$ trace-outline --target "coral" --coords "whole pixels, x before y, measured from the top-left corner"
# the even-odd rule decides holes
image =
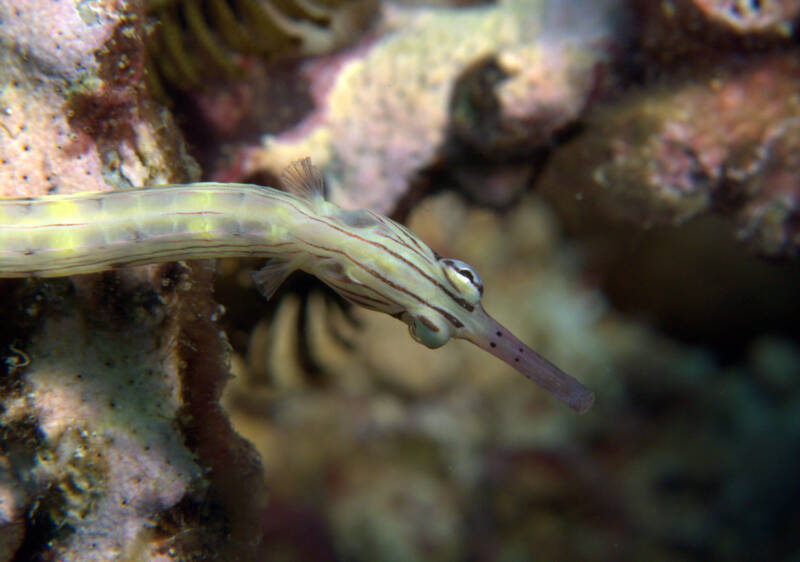
[[[55,31],[44,20],[48,10],[43,8],[36,18],[30,18],[39,5],[32,5],[6,18],[0,30],[4,47],[0,51],[0,78],[6,86],[0,94],[0,181],[3,196],[38,195],[86,190],[107,190],[111,188],[177,181],[197,174],[169,117],[140,94],[143,63],[141,24],[134,10],[99,21],[86,22],[85,54],[78,56],[78,39],[65,30],[71,25],[81,27],[65,14],[55,21]],[[50,56],[63,51],[66,56],[51,60]],[[58,2],[42,2],[48,6],[67,6]],[[180,162],[184,168],[180,170],[170,162]],[[40,40],[41,46],[33,51],[33,45]],[[104,45],[97,37],[107,40]]]
[[[338,482],[331,503],[330,512],[334,535],[340,543],[336,545],[338,551],[348,554],[352,559],[369,560],[377,553],[383,553],[383,560],[400,562],[426,559],[444,561],[463,560],[463,551],[459,539],[462,534],[461,519],[452,492],[444,482],[425,472],[401,467],[372,466],[363,459],[357,459],[351,466],[344,466],[342,481]],[[373,517],[375,513],[383,514],[380,519]]]
[[[287,102],[258,106],[276,124],[305,103],[296,89],[260,67],[260,85],[186,94],[228,134],[274,131],[263,146],[242,148],[217,176],[269,179],[295,155],[321,157],[339,201],[389,210],[411,204],[409,226],[438,251],[472,262],[485,280],[487,308],[525,340],[597,391],[597,405],[587,416],[576,417],[502,363],[461,341],[433,351],[415,344],[397,320],[357,309],[349,318],[314,294],[304,307],[295,296],[270,306],[238,280],[229,310],[248,318],[229,332],[235,345],[249,350],[232,358],[212,293],[213,265],[207,262],[153,266],[58,280],[2,280],[0,346],[5,374],[0,379],[0,559],[239,559],[352,560],[683,559],[797,559],[799,349],[796,339],[800,268],[760,262],[733,244],[734,230],[761,254],[783,258],[798,255],[798,60],[789,25],[797,15],[793,3],[504,0],[498,4],[466,8],[385,8],[385,32],[337,56],[320,57],[303,64],[317,110],[296,129],[264,128],[249,109],[268,82]],[[147,97],[144,80],[145,3],[40,1],[0,6],[0,180],[5,195],[36,195],[195,179],[199,176],[169,115]],[[608,88],[604,73],[620,31],[615,18],[635,5],[644,57],[611,78],[620,89],[626,78],[643,78],[628,92]],[[636,70],[677,53],[695,56],[656,81]],[[462,188],[415,201],[426,178]],[[687,313],[689,320],[666,336],[665,315]],[[551,151],[534,193],[520,192]],[[670,18],[681,33],[644,37]],[[647,322],[621,315],[622,293]],[[469,205],[463,195],[504,208],[501,213]],[[218,400],[232,370],[237,376],[227,388],[224,411]],[[258,317],[269,306],[276,308],[269,326]],[[640,248],[636,261],[618,249]],[[702,23],[685,27],[686,13]],[[660,48],[682,36],[671,52]]]
[[[596,85],[596,67],[608,58],[606,49],[614,28],[612,15],[619,6],[613,1],[564,3],[531,0],[470,8],[396,10],[387,14],[388,25],[393,31],[376,40],[334,58],[314,60],[309,66],[307,75],[317,111],[293,129],[265,137],[263,149],[242,149],[230,170],[219,170],[216,175],[227,179],[264,173],[274,176],[290,160],[309,154],[326,171],[334,200],[348,207],[367,207],[386,213],[393,211],[423,171],[439,162],[447,153],[453,125],[456,129],[452,136],[497,159],[540,147],[581,113]],[[482,77],[488,71],[502,74],[496,79]]]
[[[135,6],[129,5],[123,10],[119,9],[117,0],[102,0],[90,3],[73,3],[43,0],[21,4],[9,2],[0,3],[0,33],[4,50],[16,50],[28,59],[31,67],[41,69],[45,75],[56,76],[73,83],[97,72],[100,63],[94,55],[108,43],[116,26],[125,25],[126,21],[135,11]]]
[[[259,534],[257,510],[260,506],[261,472],[252,449],[234,434],[216,400],[228,375],[228,347],[215,319],[221,314],[211,295],[213,269],[208,262],[128,269],[107,274],[44,282],[2,280],[4,324],[0,332],[5,371],[0,390],[0,506],[2,547],[8,558],[76,560],[206,558],[213,554],[230,560],[251,555]],[[0,182],[3,196],[32,196],[88,190],[102,190],[196,179],[199,173],[169,115],[148,99],[142,84],[144,58],[141,7],[138,3],[78,3],[42,1],[0,6],[0,77],[5,85],[0,95]]]
[[[165,266],[77,280],[74,288],[65,280],[40,285],[38,292],[21,301],[18,313],[34,325],[24,352],[31,362],[17,369],[23,390],[3,395],[3,443],[13,480],[10,485],[17,493],[16,504],[30,507],[12,510],[14,521],[29,516],[28,531],[19,553],[53,556],[63,560],[152,559],[169,551],[188,558],[225,550],[232,554],[246,552],[257,532],[252,523],[257,517],[246,505],[261,481],[257,463],[247,447],[235,439],[215,401],[226,375],[225,348],[212,319],[217,307],[209,297],[212,272],[198,264],[195,269]],[[177,516],[181,524],[169,526],[163,521]]]
[[[697,64],[704,57],[713,59],[720,54],[733,49],[760,50],[776,45],[789,44],[795,31],[797,19],[800,14],[800,3],[796,0],[770,0],[755,2],[743,0],[671,0],[667,2],[651,2],[647,0],[634,0],[630,3],[637,14],[638,41],[648,54],[660,63]]]
[[[740,0],[695,0],[696,7],[711,20],[720,22],[734,30],[740,33],[768,32],[789,35],[793,30],[793,22],[800,14],[800,3],[796,0],[771,0],[764,2],[748,2]]]
[[[242,77],[248,67],[257,62],[241,60],[248,55],[269,56],[303,55],[327,53],[351,41],[369,24],[376,12],[376,3],[372,0],[339,0],[327,3],[287,2],[272,3],[261,0],[218,1],[202,2],[191,0],[147,0],[147,11],[154,29],[148,42],[147,81],[153,96],[168,101],[165,82],[171,87],[185,90],[202,88],[204,82],[215,81],[215,76]]]
[[[53,543],[61,559],[107,559],[110,553],[124,554],[147,530],[153,515],[176,504],[187,492],[203,489],[203,472],[183,444],[182,436],[173,429],[181,404],[181,384],[177,360],[163,361],[160,349],[162,311],[141,310],[142,315],[157,315],[135,326],[103,328],[102,318],[92,318],[72,299],[66,299],[56,317],[44,310],[41,328],[25,349],[33,359],[24,372],[25,394],[14,399],[6,399],[2,425],[8,427],[35,420],[38,437],[36,445],[28,451],[29,458],[13,460],[14,473],[24,475],[18,486],[29,491],[29,504],[46,489],[50,498],[38,500],[39,508],[61,533]]]
[[[800,205],[800,169],[795,151],[800,139],[798,96],[800,61],[795,53],[754,57],[686,80],[675,79],[627,95],[590,116],[586,132],[557,153],[541,187],[565,208],[582,214],[631,221],[640,226],[677,225],[704,213],[715,212],[735,220],[738,237],[758,252],[773,257],[797,257],[800,252],[800,232],[797,228]]]

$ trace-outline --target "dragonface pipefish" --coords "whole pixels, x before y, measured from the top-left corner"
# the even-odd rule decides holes
[[[467,339],[513,367],[579,413],[587,410],[594,402],[594,394],[524,344],[485,312],[480,304],[484,284],[473,268],[459,260],[441,258],[403,225],[368,210],[344,210],[325,199],[324,177],[307,158],[291,164],[282,176],[288,192],[254,185],[211,183],[199,183],[58,196],[0,200],[0,277],[54,277],[97,272],[113,267],[200,258],[256,256],[271,259],[264,268],[252,274],[255,284],[268,299],[292,272],[299,269],[313,274],[351,302],[404,320],[415,340],[433,349],[442,346],[452,337]]]

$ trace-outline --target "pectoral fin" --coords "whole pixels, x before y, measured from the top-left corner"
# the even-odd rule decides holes
[[[296,261],[273,258],[261,269],[251,273],[251,278],[256,286],[263,296],[269,300],[288,277],[292,273],[298,268]]]

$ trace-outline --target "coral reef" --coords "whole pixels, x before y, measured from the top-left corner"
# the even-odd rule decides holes
[[[142,316],[140,323],[106,322],[81,310],[80,298],[59,295],[60,305],[56,315],[40,304],[41,325],[24,348],[31,361],[20,373],[25,391],[15,396],[4,395],[3,427],[9,428],[3,443],[7,449],[22,449],[8,460],[17,479],[11,486],[27,495],[21,505],[37,505],[37,517],[51,521],[56,532],[49,538],[61,559],[106,559],[115,554],[132,555],[131,547],[153,532],[149,530],[153,516],[172,507],[193,488],[200,492],[204,486],[203,473],[173,427],[182,405],[178,357],[173,352],[171,361],[163,361],[161,338],[171,336],[158,329],[168,309],[147,309],[154,304],[145,302],[130,312]],[[11,428],[29,426],[28,447],[22,444],[26,436]],[[32,555],[36,548],[32,541],[26,547]],[[24,510],[15,514],[17,520],[26,515]]]
[[[2,418],[4,461],[6,465],[4,496],[15,498],[5,511],[6,528],[22,527],[18,557],[52,556],[62,560],[154,559],[160,556],[204,557],[212,552],[245,553],[258,535],[256,512],[247,506],[260,484],[260,469],[252,453],[230,430],[215,400],[226,377],[226,347],[212,319],[218,313],[209,293],[213,270],[199,263],[192,268],[169,265],[47,283],[34,283],[19,290],[16,299],[6,305],[27,329],[29,340],[7,347],[27,360],[8,369],[14,383],[4,385]],[[3,339],[23,337],[19,330],[10,329]]]
[[[156,98],[169,102],[167,86],[184,90],[201,88],[205,82],[214,82],[219,75],[229,78],[245,76],[247,67],[257,64],[257,60],[242,60],[249,55],[260,57],[295,56],[328,53],[352,41],[372,20],[377,9],[375,0],[338,0],[331,2],[315,3],[290,1],[274,3],[259,0],[198,2],[193,0],[147,0],[146,5],[154,30],[148,42],[148,60],[146,78],[150,90]]]
[[[117,0],[103,0],[89,4],[85,3],[76,6],[69,3],[42,1],[24,6],[6,1],[0,3],[0,16],[3,50],[16,50],[30,59],[31,66],[41,69],[45,74],[58,76],[73,83],[98,72],[100,63],[95,56],[107,43],[118,26],[132,23],[129,17],[135,17],[135,6],[127,6],[127,10],[119,10]]]
[[[800,3],[796,0],[771,0],[755,2],[740,0],[671,0],[667,2],[650,2],[646,0],[631,0],[631,5],[636,14],[639,43],[646,53],[658,64],[695,64],[705,58],[717,59],[736,49],[764,49],[779,45],[790,45],[800,11]]]
[[[0,33],[0,79],[5,86],[0,94],[0,181],[3,196],[37,195],[108,189],[153,183],[167,183],[198,175],[169,116],[141,95],[143,59],[141,23],[133,6],[126,12],[113,11],[114,3],[98,3],[93,11],[86,13],[60,2],[43,2],[23,8],[2,5]]]
[[[215,555],[230,559],[249,556],[259,535],[257,511],[262,483],[260,468],[251,448],[233,433],[216,401],[228,374],[226,339],[215,322],[220,313],[210,294],[214,268],[206,263],[128,269],[108,274],[45,282],[2,280],[4,323],[0,340],[6,373],[0,386],[0,507],[3,559],[116,560],[200,559]],[[198,172],[171,117],[146,97],[142,82],[144,59],[141,7],[138,3],[103,2],[79,3],[41,1],[20,5],[0,4],[0,106],[0,181],[3,196],[32,196],[197,179]]]
[[[422,172],[442,161],[452,141],[464,143],[478,152],[492,155],[488,162],[541,148],[559,131],[576,119],[597,87],[597,69],[608,57],[617,5],[616,1],[563,3],[537,0],[508,1],[492,6],[452,9],[387,9],[386,24],[392,30],[379,39],[358,46],[336,57],[314,60],[306,69],[316,110],[295,128],[265,137],[262,148],[241,148],[228,167],[217,170],[214,177],[228,179],[264,174],[274,177],[289,161],[310,154],[330,179],[332,198],[346,207],[368,207],[388,214],[395,209]]]
[[[632,221],[641,226],[678,225],[704,213],[715,212],[735,220],[738,237],[756,251],[772,257],[797,257],[800,252],[800,232],[797,228],[800,176],[796,147],[800,141],[800,105],[796,96],[800,83],[797,79],[800,61],[795,53],[756,56],[684,80],[676,79],[625,96],[590,116],[585,133],[557,152],[541,188],[571,213]]]
[[[338,203],[409,214],[409,226],[439,252],[472,262],[485,280],[487,307],[515,333],[598,393],[594,410],[579,418],[493,357],[461,341],[431,351],[411,341],[404,325],[385,315],[330,306],[316,290],[304,288],[267,304],[251,286],[247,262],[224,261],[214,294],[215,268],[210,262],[164,264],[57,280],[1,280],[3,377],[0,381],[0,559],[259,560],[579,560],[790,559],[798,558],[798,367],[800,122],[796,24],[800,7],[796,1],[512,0],[455,8],[453,2],[383,4],[381,28],[340,53],[291,62],[253,61],[288,46],[312,54],[339,30],[330,1],[314,13],[312,1],[278,2],[281,11],[306,9],[290,26],[250,51],[231,38],[275,24],[243,17],[256,0],[36,1],[0,4],[0,196],[27,196],[194,180],[201,176],[175,123],[182,122],[214,179],[274,181],[287,160],[309,155],[323,165]],[[191,108],[174,120],[145,88],[148,19],[160,11],[164,24],[156,34],[161,77],[191,84],[191,71],[245,68],[252,80],[179,93]],[[238,27],[229,28],[212,6],[232,8]]]
[[[774,33],[788,36],[793,30],[793,23],[800,14],[800,3],[795,0],[772,0],[765,2],[747,2],[739,0],[694,0],[694,4],[698,10],[712,21],[720,23],[739,33]]]

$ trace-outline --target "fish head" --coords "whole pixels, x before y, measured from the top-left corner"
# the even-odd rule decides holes
[[[430,348],[440,347],[452,338],[465,339],[505,362],[523,375],[539,385],[577,412],[582,413],[589,409],[594,402],[594,394],[573,377],[565,373],[536,352],[488,314],[480,303],[484,292],[484,285],[477,271],[464,261],[448,258],[437,258],[440,271],[429,273],[439,275],[442,294],[429,299],[428,306],[408,307],[400,317],[408,324],[411,336],[420,343]]]
[[[413,339],[430,348],[439,348],[453,337],[459,337],[459,329],[464,326],[463,317],[479,305],[483,292],[483,283],[476,271],[469,265],[459,260],[439,257],[436,266],[429,272],[430,277],[437,278],[441,294],[427,295],[426,306],[410,306],[400,318],[408,324],[410,333]]]

